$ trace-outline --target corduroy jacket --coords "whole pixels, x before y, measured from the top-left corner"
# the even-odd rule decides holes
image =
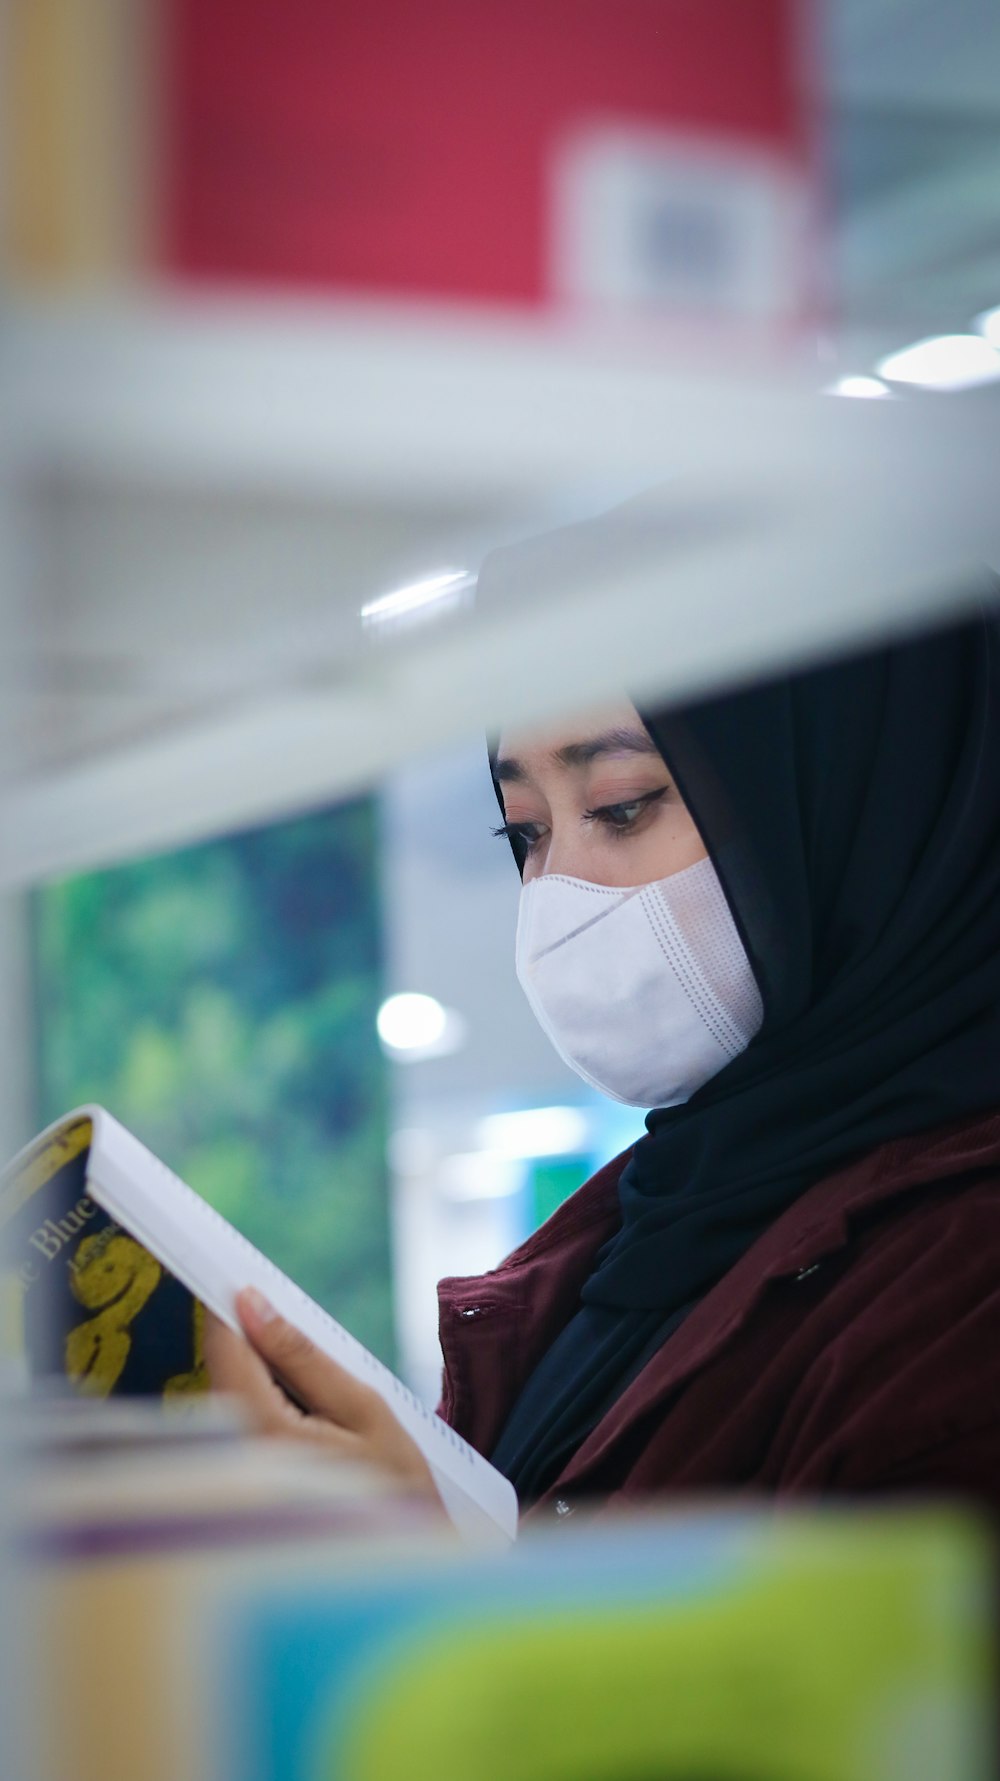
[[[786,1498],[919,1490],[970,1497],[1000,1512],[1000,1115],[999,1111],[884,1145],[813,1186],[774,1223],[705,1297],[615,1403],[529,1515],[566,1515],[584,1498],[618,1505],[660,1493],[684,1494],[737,1490]],[[618,1224],[617,1185],[627,1152],[598,1172],[497,1269],[481,1277],[445,1279],[439,1287],[441,1341],[445,1367],[440,1414],[488,1457],[520,1389],[574,1309],[597,1252]]]

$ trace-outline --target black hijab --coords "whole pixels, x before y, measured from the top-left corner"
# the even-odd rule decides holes
[[[993,609],[927,634],[671,711],[641,713],[710,851],[765,1003],[763,1026],[748,1048],[682,1106],[652,1111],[620,1183],[621,1229],[604,1248],[583,1291],[581,1316],[564,1333],[557,1377],[543,1366],[525,1391],[561,1396],[564,1458],[612,1397],[627,1383],[649,1352],[783,1210],[823,1175],[887,1140],[927,1129],[1000,1104],[1000,626]],[[498,1450],[518,1451],[533,1495],[558,1459],[546,1434],[544,1455],[517,1407]],[[609,1360],[600,1388],[592,1380],[595,1341]]]

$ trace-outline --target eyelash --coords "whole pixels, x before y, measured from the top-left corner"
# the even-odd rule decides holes
[[[620,838],[628,835],[640,819],[645,810],[665,797],[670,788],[665,786],[637,798],[583,812],[583,821],[600,823],[609,835]],[[521,846],[529,854],[540,841],[540,836],[525,832],[542,826],[531,823],[506,823],[490,830],[493,836]],[[636,809],[637,815],[623,821],[615,819],[620,813]]]

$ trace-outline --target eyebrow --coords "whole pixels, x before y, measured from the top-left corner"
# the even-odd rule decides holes
[[[584,766],[603,756],[624,754],[659,755],[659,751],[654,741],[644,729],[615,728],[583,740],[569,743],[553,751],[551,757],[557,764],[567,768]],[[524,783],[529,777],[522,763],[513,757],[505,757],[494,762],[494,778],[503,783]]]

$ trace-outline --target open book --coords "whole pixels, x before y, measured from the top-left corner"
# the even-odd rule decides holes
[[[104,1109],[87,1105],[65,1116],[20,1153],[0,1178],[3,1273],[3,1317],[9,1345],[13,1323],[32,1372],[66,1378],[81,1390],[105,1396],[114,1391],[178,1395],[208,1386],[200,1347],[204,1306],[237,1330],[234,1296],[243,1286],[255,1286],[323,1352],[381,1395],[424,1455],[451,1520],[466,1534],[515,1538],[518,1500],[510,1483],[430,1410],[392,1373]]]

